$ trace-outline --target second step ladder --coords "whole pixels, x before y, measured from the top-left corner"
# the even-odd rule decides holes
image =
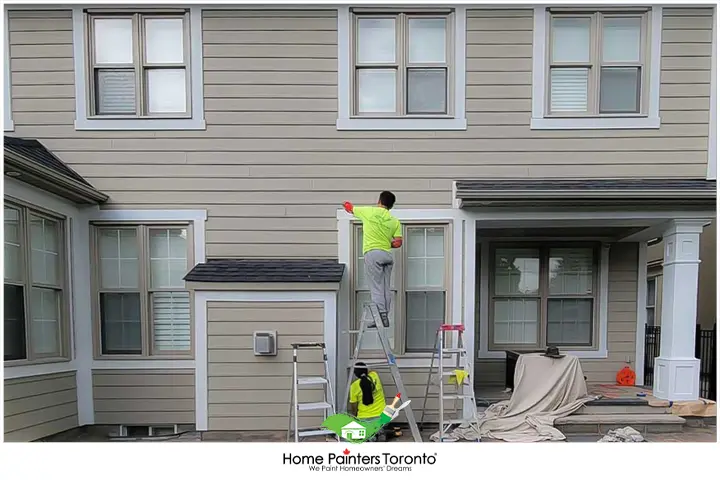
[[[349,374],[345,394],[342,401],[348,402],[355,366],[359,363],[364,363],[368,368],[389,367],[391,375],[403,401],[408,399],[407,393],[398,368],[395,356],[392,352],[386,332],[386,327],[383,323],[377,305],[370,303],[364,305],[359,331],[349,332],[357,334],[353,356],[349,368]],[[362,343],[365,333],[377,332],[385,357],[384,359],[371,359],[363,360],[359,359],[362,349]],[[415,442],[422,442],[422,438],[411,406],[409,404],[404,410],[413,438]]]
[[[463,337],[465,325],[445,324],[438,327],[434,353],[431,360],[421,418],[421,425],[424,425],[431,385],[437,383],[439,391],[437,395],[439,416],[438,423],[438,441],[442,442],[448,438],[449,430],[454,426],[468,424],[479,435],[479,427],[477,421],[477,412],[472,371]],[[452,412],[455,418],[446,418],[446,410],[445,401],[452,401]],[[466,400],[471,403],[470,418],[464,418],[463,411]],[[456,386],[454,393],[447,391],[453,378]],[[458,335],[453,339],[455,331]]]

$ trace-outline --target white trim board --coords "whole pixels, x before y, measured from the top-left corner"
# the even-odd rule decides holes
[[[717,64],[717,50],[718,36],[720,33],[720,19],[718,15],[718,8],[716,4],[713,8],[713,27],[711,57],[710,104],[708,151],[707,179],[717,180],[717,145],[718,127],[717,120],[718,107]]]
[[[331,376],[330,381],[335,393],[336,403],[340,403],[337,396],[336,369],[337,312],[336,291],[283,291],[279,292],[257,291],[195,291],[195,374],[196,396],[195,402],[196,424],[196,431],[207,431],[209,427],[208,392],[207,310],[207,302],[313,302],[322,301],[324,305],[324,340],[327,350],[329,371]]]
[[[147,221],[166,222],[170,223],[179,221],[186,222],[190,222],[193,224],[194,256],[194,263],[205,263],[205,223],[207,219],[207,210],[98,210],[93,214],[89,220],[90,222],[101,221],[128,221],[141,223]]]
[[[130,130],[134,131],[145,130],[204,130],[206,126],[204,116],[203,44],[202,35],[202,6],[189,6],[190,16],[190,87],[191,91],[190,100],[192,117],[179,119],[130,118],[126,119],[104,119],[100,117],[89,118],[89,111],[87,88],[88,75],[87,71],[86,42],[86,28],[83,10],[89,6],[73,6],[73,44],[76,112],[75,130]]]
[[[454,76],[453,93],[454,116],[445,118],[358,118],[351,115],[351,45],[351,25],[352,17],[349,6],[337,6],[338,80],[338,117],[336,125],[338,130],[408,131],[413,130],[467,130],[467,123],[465,111],[466,95],[466,7],[458,5],[447,5],[455,10],[453,71]]]
[[[4,131],[7,132],[14,131],[14,125],[12,113],[12,87],[11,74],[10,49],[9,26],[9,18],[7,6],[4,13],[5,30],[4,39],[4,58],[5,62],[4,69]]]
[[[624,117],[560,118],[549,118],[544,115],[547,102],[547,71],[546,67],[547,55],[547,5],[534,7],[533,57],[532,62],[532,112],[530,129],[562,130],[623,129],[660,129],[661,122],[659,110],[660,94],[662,30],[663,6],[652,5],[650,24],[650,46],[651,50],[648,65],[650,72],[648,99],[648,116]]]

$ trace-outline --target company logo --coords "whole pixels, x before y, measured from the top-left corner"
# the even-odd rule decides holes
[[[435,465],[437,461],[437,454],[407,455],[401,455],[386,453],[367,455],[359,453],[353,453],[347,448],[339,454],[329,452],[326,457],[319,455],[303,455],[283,454],[283,465],[306,466],[311,472],[359,472],[364,471],[411,472],[415,466]]]
[[[364,421],[347,414],[342,413],[333,415],[327,418],[322,425],[346,441],[352,443],[363,443],[370,440],[386,425],[398,416],[400,411],[405,408],[410,404],[410,400],[405,402],[396,409],[396,405],[401,401],[399,392],[391,405],[387,405],[378,419]]]

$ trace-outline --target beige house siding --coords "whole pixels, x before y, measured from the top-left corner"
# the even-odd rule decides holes
[[[469,10],[467,21],[467,131],[363,132],[337,131],[337,11],[204,11],[203,26],[206,131],[75,131],[71,11],[10,12],[10,46],[14,119],[17,135],[37,137],[111,199],[107,208],[208,208],[207,257],[330,257],[338,255],[335,212],[344,199],[359,203],[375,203],[378,190],[389,188],[398,194],[398,208],[450,208],[452,178],[490,177],[635,176],[704,177],[706,171],[710,66],[711,8],[665,9],[660,104],[663,126],[658,130],[569,131],[530,131],[533,10]]]
[[[611,246],[609,257],[608,321],[607,334],[608,356],[604,359],[581,359],[581,364],[588,383],[615,383],[616,373],[627,364],[635,370],[635,336],[637,321],[637,302],[638,244],[628,243],[617,243]],[[481,359],[475,363],[475,382],[478,387],[503,385],[505,380],[505,360]]]
[[[210,430],[287,430],[292,385],[293,363],[291,342],[323,342],[324,307],[322,302],[211,302],[207,305],[208,363],[208,409]],[[254,356],[252,333],[256,330],[277,330],[278,356]],[[299,375],[325,376],[321,349],[300,351]],[[300,402],[314,402],[323,400],[324,396],[320,386],[309,386],[300,388],[299,397]],[[300,427],[319,426],[322,421],[322,412],[318,411],[300,412]]]
[[[93,395],[95,415],[95,423],[101,425],[145,425],[152,426],[175,425],[189,425],[195,423],[195,384],[194,369],[153,370],[135,370],[93,370]]]
[[[27,442],[36,440],[74,428],[78,426],[76,372],[59,373],[4,380],[4,441],[9,442]]]

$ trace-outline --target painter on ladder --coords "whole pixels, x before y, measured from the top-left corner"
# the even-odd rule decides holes
[[[402,227],[400,221],[390,213],[396,201],[395,195],[388,191],[383,191],[380,195],[376,206],[355,206],[349,202],[344,202],[344,209],[362,222],[363,240],[363,252],[366,276],[371,296],[371,302],[377,305],[384,326],[389,327],[388,315],[390,311],[392,295],[391,286],[391,278],[394,260],[391,251],[402,246]]]

